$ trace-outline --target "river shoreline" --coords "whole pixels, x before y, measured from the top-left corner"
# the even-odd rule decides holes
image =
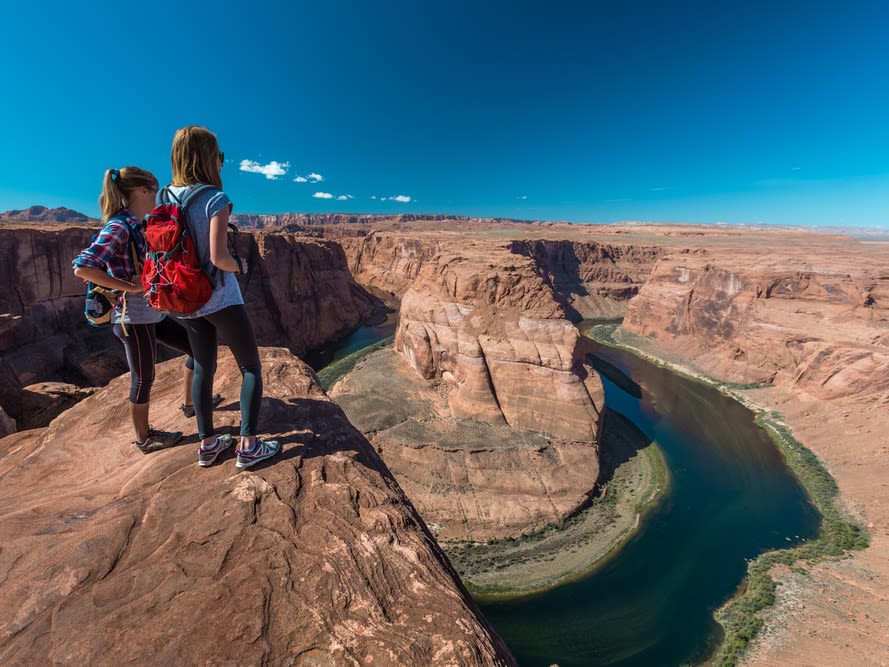
[[[563,524],[514,539],[497,541],[486,544],[458,542],[441,544],[464,583],[476,599],[482,602],[515,599],[541,593],[590,575],[620,553],[621,547],[635,535],[646,514],[657,506],[660,500],[669,491],[670,477],[664,458],[655,442],[639,443],[640,434],[618,414],[609,412],[606,418],[611,424],[607,431],[608,447],[624,450],[631,449],[633,453],[627,460],[615,467],[604,487],[604,493],[592,499],[589,505]]]
[[[771,406],[747,394],[767,390],[763,385],[738,385],[717,380],[696,369],[690,364],[650,350],[653,344],[635,335],[626,333],[613,324],[594,324],[583,329],[583,334],[602,344],[622,349],[673,372],[713,387],[745,406],[755,414],[757,424],[766,431],[784,457],[789,468],[802,485],[823,517],[821,529],[817,538],[799,546],[767,552],[749,562],[747,576],[735,595],[714,612],[714,616],[723,628],[724,636],[711,662],[718,665],[734,665],[746,655],[748,648],[764,626],[763,613],[775,605],[777,584],[773,576],[793,570],[804,570],[819,563],[850,557],[853,552],[867,548],[871,538],[859,519],[839,504],[839,486],[815,454],[794,437],[792,429],[782,415]]]

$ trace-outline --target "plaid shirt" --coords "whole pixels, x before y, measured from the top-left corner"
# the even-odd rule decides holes
[[[143,223],[137,219],[127,209],[122,209],[119,213],[108,219],[103,228],[94,238],[89,247],[85,248],[72,262],[73,268],[84,267],[97,268],[105,271],[111,276],[121,280],[130,281],[137,277],[130,247],[130,238],[134,242],[138,256],[143,258],[145,250]]]

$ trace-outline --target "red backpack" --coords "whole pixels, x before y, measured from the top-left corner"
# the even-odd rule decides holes
[[[208,301],[213,291],[215,282],[202,265],[186,215],[189,200],[212,185],[200,185],[189,190],[181,201],[167,188],[161,190],[158,199],[159,203],[147,216],[145,233],[146,253],[142,273],[142,281],[145,297],[152,308],[176,315],[187,315],[196,311]]]

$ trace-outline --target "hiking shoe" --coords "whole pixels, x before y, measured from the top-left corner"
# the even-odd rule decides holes
[[[182,403],[184,404],[180,404],[179,408],[182,412],[186,418],[191,418],[195,416],[194,406]],[[213,394],[211,399],[213,408],[217,407],[221,403],[223,399],[222,395],[218,393]]]
[[[149,427],[149,432],[147,437],[141,441],[136,440],[134,443],[144,455],[156,451],[169,447],[177,443],[182,437],[182,432],[169,432],[157,430]]]
[[[250,450],[243,450],[239,447],[237,451],[236,467],[242,469],[250,467],[277,454],[281,450],[281,446],[279,442],[275,440],[269,440],[265,441],[257,437],[254,442],[254,447]]]
[[[207,467],[214,463],[220,453],[229,448],[232,443],[232,439],[231,434],[222,434],[216,435],[212,445],[208,447],[204,445],[200,446],[198,452],[198,459],[200,467]]]

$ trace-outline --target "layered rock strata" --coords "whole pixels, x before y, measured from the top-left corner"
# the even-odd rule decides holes
[[[451,417],[445,399],[432,382],[421,380],[398,352],[388,349],[375,352],[332,388],[331,395],[343,408],[352,423],[367,436],[441,542],[476,542],[517,537],[562,522],[590,501],[599,473],[599,450],[586,442],[560,440],[541,433]]]
[[[577,352],[578,331],[566,318],[551,289],[540,276],[529,258],[512,255],[489,244],[467,245],[462,253],[444,252],[424,264],[416,281],[403,297],[394,347],[423,378],[439,380],[452,416],[542,432],[561,439],[593,443],[596,439],[603,400],[602,382]]]
[[[371,447],[321,391],[311,371],[284,349],[262,349],[265,391],[260,429],[283,441],[283,454],[248,471],[237,471],[228,452],[210,469],[197,466],[193,435],[183,445],[145,456],[132,446],[125,401],[127,378],[120,377],[43,428],[0,439],[0,573],[0,604],[7,612],[0,621],[0,661],[5,665],[61,664],[80,665],[158,664],[421,665],[512,665],[515,661],[478,611],[425,526]],[[160,365],[152,406],[154,423],[194,434],[194,422],[178,413],[180,365],[173,361]],[[216,413],[217,429],[236,430],[240,373],[229,353],[222,351],[215,387],[226,398]]]
[[[568,315],[573,319],[606,319],[622,317],[629,301],[646,281],[657,259],[663,250],[653,245],[637,245],[560,240],[516,240],[509,246],[513,253],[533,258],[534,262],[557,296],[563,300]]]
[[[755,249],[737,249],[729,255],[712,251],[672,254],[661,259],[648,281],[630,304],[622,326],[625,330],[657,341],[662,348],[677,352],[709,374],[738,383],[774,383],[817,398],[832,401],[886,403],[889,399],[889,262],[868,246],[839,247],[828,257],[819,257],[803,246],[771,248],[767,254]]]
[[[23,386],[48,381],[64,381],[84,385],[101,386],[127,369],[121,345],[109,330],[94,330],[83,319],[83,283],[72,274],[71,261],[88,243],[98,228],[51,224],[36,226],[4,223],[0,228],[0,278],[7,287],[0,294],[0,377],[8,371],[15,379],[14,383],[0,383],[0,404],[15,421],[23,420],[27,400],[19,394]],[[352,329],[382,307],[381,302],[363,289],[351,278],[342,248],[336,242],[307,239],[288,234],[239,234],[238,252],[250,262],[250,273],[239,280],[259,344],[285,346],[298,353],[320,346]],[[171,355],[159,346],[163,360]],[[49,422],[31,422],[35,427]]]
[[[623,339],[691,373],[700,373],[730,383],[764,383],[759,388],[735,389],[755,408],[774,412],[798,441],[818,455],[837,482],[842,495],[838,504],[870,532],[870,547],[843,560],[776,570],[776,606],[761,613],[767,623],[742,663],[748,665],[889,664],[889,651],[885,639],[889,630],[889,509],[889,442],[885,439],[889,422],[889,244],[859,243],[846,238],[776,230],[755,232],[727,231],[700,239],[681,248],[674,245],[629,307],[622,329],[639,337]]]

